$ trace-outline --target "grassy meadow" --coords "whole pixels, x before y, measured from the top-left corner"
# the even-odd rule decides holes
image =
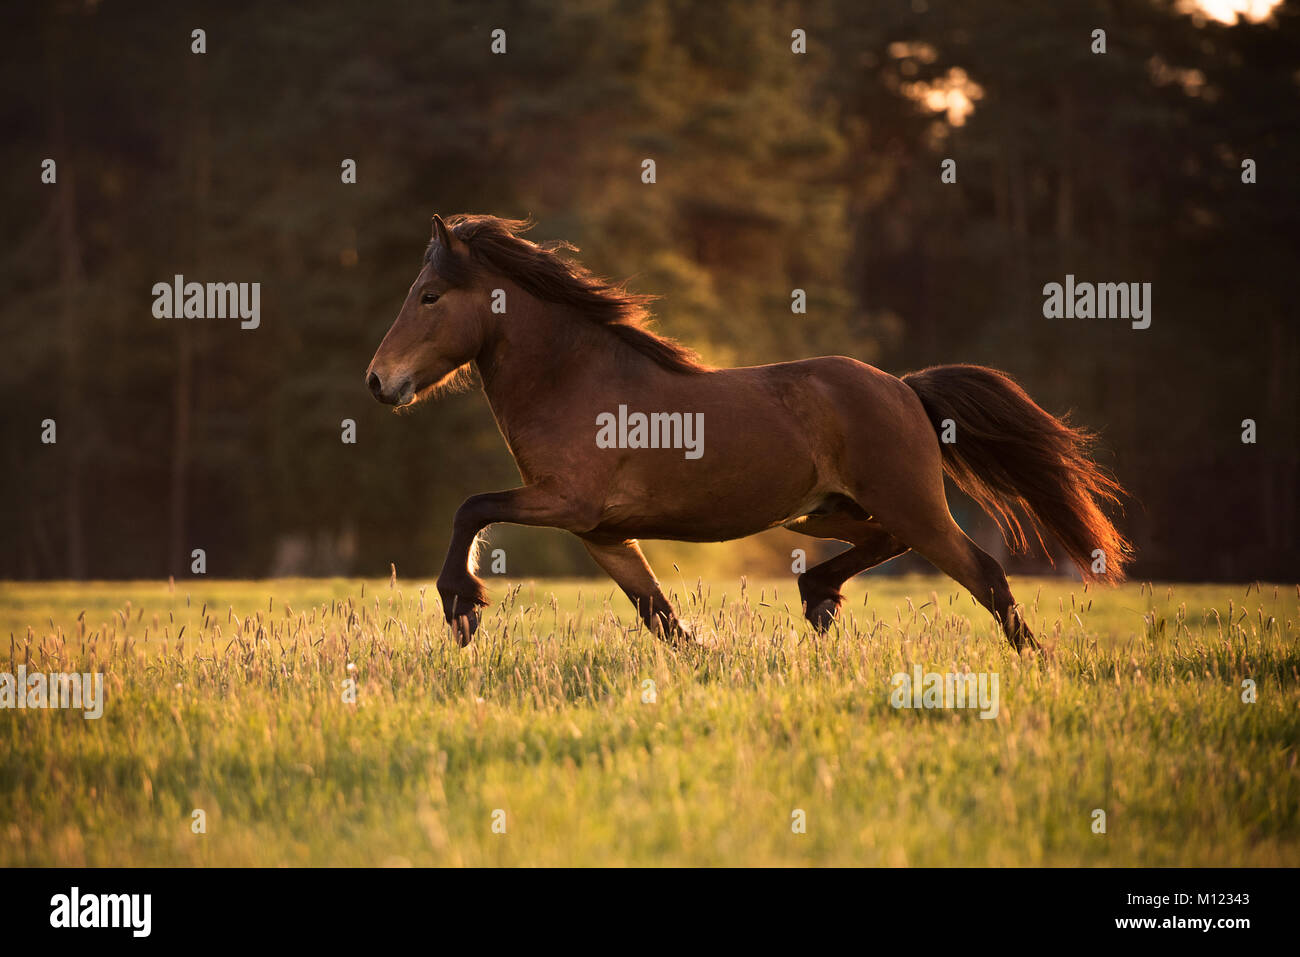
[[[464,651],[450,642],[432,583],[393,579],[0,584],[0,671],[103,671],[105,714],[89,721],[78,711],[0,710],[0,865],[889,865],[1300,865],[1300,604],[1296,585],[1141,585],[1094,589],[1063,580],[1012,580],[1046,651],[1017,657],[972,599],[944,577],[864,577],[851,582],[842,624],[819,638],[801,620],[794,580],[676,584],[673,597],[701,645],[674,652],[647,634],[610,582],[490,582],[495,600],[473,645]],[[998,673],[1001,709],[991,721],[970,710],[901,710],[890,706],[891,675],[922,670]],[[1106,833],[1093,833],[1094,808],[1106,811]],[[1257,701],[1243,703],[1243,679],[1255,681]],[[193,811],[203,810],[207,832],[193,832]]]

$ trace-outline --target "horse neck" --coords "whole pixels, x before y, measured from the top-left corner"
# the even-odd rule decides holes
[[[569,307],[539,301],[511,284],[507,289],[508,313],[493,317],[497,320],[487,338],[476,362],[485,393],[500,425],[526,420],[533,413],[545,414],[547,397],[581,387],[584,382],[610,381],[614,375],[627,376],[627,360],[652,362],[639,354],[629,356],[621,353],[632,352],[618,338]]]

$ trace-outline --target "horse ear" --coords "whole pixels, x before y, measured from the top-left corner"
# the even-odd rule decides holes
[[[453,242],[452,236],[445,224],[440,215],[435,214],[433,218],[433,237],[444,249],[451,250]]]

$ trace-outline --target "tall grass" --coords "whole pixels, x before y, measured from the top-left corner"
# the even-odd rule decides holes
[[[674,598],[702,644],[673,652],[637,626],[629,605],[606,583],[501,583],[474,645],[463,651],[450,642],[432,586],[394,581],[300,581],[0,585],[0,620],[10,644],[0,670],[103,671],[108,701],[99,721],[68,711],[0,711],[0,865],[125,865],[1276,865],[1300,863],[1296,754],[1300,738],[1300,604],[1295,586],[1129,586],[1096,590],[1057,580],[1012,582],[1047,650],[1039,657],[1012,653],[988,616],[945,578],[864,579],[851,589],[842,625],[819,637],[802,622],[793,581],[680,585]],[[996,720],[956,710],[897,710],[890,705],[890,677],[919,663],[928,671],[997,672],[1002,703]],[[1257,703],[1243,703],[1243,680],[1255,681]],[[1093,833],[1094,809],[1106,812],[1106,833]],[[804,811],[806,834],[791,830],[794,811]],[[206,834],[192,830],[196,808],[206,816]],[[355,680],[355,704],[344,699],[347,679]]]

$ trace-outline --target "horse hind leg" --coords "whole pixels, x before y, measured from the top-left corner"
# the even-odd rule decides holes
[[[841,589],[844,583],[858,574],[908,551],[908,547],[877,524],[854,504],[852,509],[844,509],[828,514],[806,516],[788,525],[791,529],[813,537],[833,539],[849,542],[852,547],[802,573],[797,580],[805,616],[817,631],[825,632],[837,618],[844,599]]]
[[[1021,651],[1026,645],[1037,649],[1038,643],[1020,614],[1002,566],[965,534],[948,513],[945,502],[942,519],[929,523],[905,520],[894,523],[897,535],[939,569],[965,587],[982,606],[992,613],[1014,648]]]
[[[874,433],[875,439],[850,446],[842,464],[847,494],[862,509],[870,512],[873,521],[967,589],[980,604],[993,614],[1014,648],[1038,645],[1019,613],[1003,568],[964,533],[951,515],[945,493],[943,462],[938,438],[921,405],[909,394],[897,416],[878,424],[892,428],[892,434]]]
[[[941,466],[935,453],[932,471],[925,457],[905,461],[894,459],[894,469],[887,475],[875,473],[870,484],[854,489],[853,499],[863,508],[871,508],[873,520],[905,548],[910,547],[968,590],[980,604],[994,615],[1011,644],[1019,651],[1026,645],[1037,648],[1037,642],[1019,613],[1002,566],[967,536],[951,516],[944,493]]]

